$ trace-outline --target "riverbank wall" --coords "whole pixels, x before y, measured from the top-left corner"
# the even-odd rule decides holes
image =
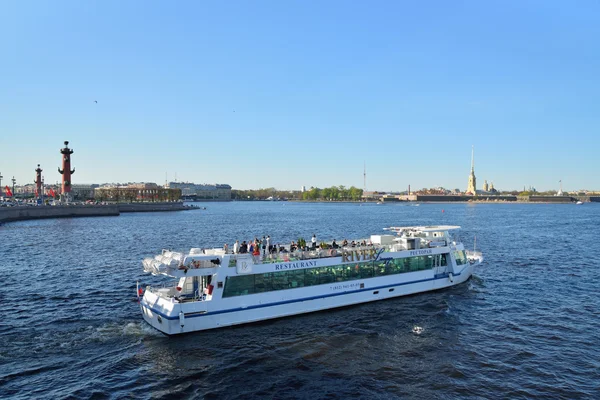
[[[68,205],[46,206],[27,206],[5,207],[0,208],[0,223],[36,219],[62,218],[89,217],[119,216],[121,213],[138,212],[155,212],[178,211],[196,209],[198,208],[187,206],[182,203],[177,202],[175,203],[128,203],[97,205]]]
[[[120,215],[119,209],[117,205],[66,205],[64,206],[24,206],[6,207],[0,208],[0,222],[6,222],[36,219],[61,218],[82,217],[115,216]]]

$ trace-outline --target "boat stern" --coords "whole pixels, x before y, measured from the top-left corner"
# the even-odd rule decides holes
[[[140,301],[140,306],[143,318],[148,324],[165,334],[170,335],[180,333],[179,318],[178,312],[176,311],[178,303],[175,303],[156,294],[149,290],[146,290],[143,297]]]

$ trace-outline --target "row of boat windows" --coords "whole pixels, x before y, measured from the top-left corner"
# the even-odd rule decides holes
[[[227,277],[222,297],[229,297],[309,286],[362,279],[430,269],[436,266],[447,266],[447,254],[431,256],[421,256],[384,261],[382,260],[351,264],[283,271],[269,273],[234,276]]]

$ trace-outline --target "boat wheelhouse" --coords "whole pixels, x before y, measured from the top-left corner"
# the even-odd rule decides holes
[[[171,335],[229,326],[374,301],[445,288],[462,283],[470,277],[475,266],[483,261],[482,253],[466,251],[463,244],[454,239],[451,234],[459,226],[425,226],[421,227],[391,227],[385,229],[391,234],[377,235],[358,241],[358,245],[338,246],[333,242],[316,248],[296,250],[283,246],[261,254],[231,254],[222,249],[204,249],[192,248],[188,254],[163,250],[162,254],[143,260],[144,270],[155,275],[164,275],[176,278],[176,283],[170,286],[138,288],[142,313],[145,321],[167,335]]]

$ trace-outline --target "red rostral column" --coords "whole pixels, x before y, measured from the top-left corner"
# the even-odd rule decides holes
[[[34,182],[36,185],[36,194],[38,198],[42,198],[42,181],[41,177],[42,169],[40,168],[40,164],[37,165],[38,168],[35,170],[36,174],[36,179]]]
[[[70,161],[70,156],[73,152],[73,150],[68,148],[68,141],[64,141],[65,147],[59,151],[63,155],[62,168],[58,168],[58,172],[62,175],[62,194],[67,195],[71,190],[71,175],[75,173],[75,169],[71,170],[70,167],[71,166]]]

